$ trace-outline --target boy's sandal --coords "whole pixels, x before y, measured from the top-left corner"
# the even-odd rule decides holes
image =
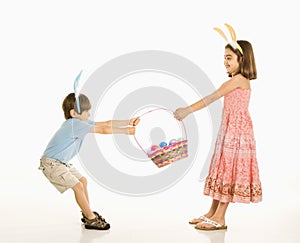
[[[110,228],[110,224],[106,222],[104,218],[96,212],[92,212],[97,216],[93,219],[89,219],[87,218],[83,215],[85,223],[84,221],[84,224],[86,229],[103,230],[108,230]]]
[[[189,221],[189,224],[197,224],[203,222],[205,222],[209,220],[208,218],[202,215],[203,216],[201,216],[198,218],[192,219],[194,220]]]
[[[102,216],[100,215],[95,211],[93,211],[93,214],[97,216],[95,217],[98,218],[105,223],[107,223],[108,224]],[[87,218],[83,213],[82,211],[82,216],[81,220],[84,224],[85,223]]]
[[[84,224],[87,218],[83,213],[81,210],[82,216],[81,220]],[[93,211],[93,213],[96,217],[100,217],[100,215],[95,211]]]
[[[81,210],[82,216],[81,220],[83,224],[84,223],[85,223],[87,218],[83,213]],[[96,215],[96,217],[98,216],[94,213],[96,212],[92,212]]]
[[[226,225],[222,225],[214,221],[208,219],[207,221],[204,221],[196,225],[195,228],[199,230],[213,231],[214,230],[226,230],[227,228],[227,226]],[[204,225],[202,224],[207,224],[213,226],[208,228],[202,226]]]
[[[101,230],[107,230],[111,227],[110,226],[108,223],[104,222],[97,217],[91,220],[90,219],[86,219],[85,225],[84,223],[86,229]]]

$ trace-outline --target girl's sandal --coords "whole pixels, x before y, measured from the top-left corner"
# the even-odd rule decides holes
[[[208,218],[202,215],[203,216],[201,216],[198,218],[192,219],[194,220],[189,221],[189,224],[197,224],[203,222],[205,222],[209,220]]]
[[[219,230],[226,230],[227,228],[227,226],[226,225],[222,225],[212,220],[207,219],[209,220],[205,221],[204,221],[200,223],[195,226],[195,229],[202,230],[210,231]],[[206,228],[208,227],[203,227],[203,224],[207,224],[211,226],[213,227]]]

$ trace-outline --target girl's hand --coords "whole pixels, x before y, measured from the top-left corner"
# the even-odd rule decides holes
[[[177,120],[181,121],[191,113],[192,113],[192,111],[190,107],[186,107],[184,108],[180,108],[176,109],[175,113],[174,111],[174,116]]]
[[[139,124],[140,120],[140,118],[138,117],[136,117],[129,120],[129,125],[132,126],[137,126]]]

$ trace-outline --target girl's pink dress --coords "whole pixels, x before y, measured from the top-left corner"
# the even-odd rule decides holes
[[[224,97],[224,105],[221,125],[216,142],[214,153],[212,157],[209,172],[205,182],[204,194],[222,202],[239,202],[243,203],[258,202],[262,200],[262,194],[261,183],[259,177],[259,171],[256,156],[256,149],[255,140],[253,132],[252,122],[248,110],[251,90],[237,88]]]

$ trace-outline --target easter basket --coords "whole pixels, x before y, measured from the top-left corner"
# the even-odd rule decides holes
[[[158,145],[153,145],[147,150],[149,151],[145,151],[138,141],[135,135],[134,138],[137,144],[141,149],[154,164],[159,168],[163,167],[181,159],[187,158],[188,156],[188,144],[187,135],[184,123],[182,121],[178,121],[181,125],[182,129],[184,133],[184,137],[181,137],[177,139],[172,139],[168,142],[170,143],[162,142]],[[168,112],[172,114],[174,113],[164,108],[157,108],[149,111],[139,116],[141,117],[153,112],[161,110]]]

